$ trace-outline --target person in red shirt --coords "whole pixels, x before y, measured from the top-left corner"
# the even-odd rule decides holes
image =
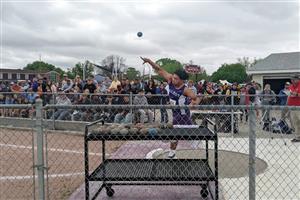
[[[293,77],[292,75],[291,81],[292,83],[289,88],[290,92],[290,96],[289,94],[287,105],[290,106],[300,106],[300,83],[299,78],[300,80],[300,75],[294,75]],[[292,110],[290,114],[291,118],[292,125],[294,126],[295,132],[295,138],[291,140],[293,141],[291,142],[300,142],[300,110]]]

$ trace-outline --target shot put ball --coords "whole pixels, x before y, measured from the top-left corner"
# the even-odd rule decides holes
[[[139,134],[146,135],[148,132],[148,128],[143,128],[142,129],[141,128],[139,132],[141,133]]]
[[[167,128],[170,129],[172,129],[173,128],[173,124],[167,124]]]
[[[138,32],[137,35],[138,37],[142,37],[143,35],[143,33],[142,32]]]
[[[136,128],[131,128],[130,131],[131,134],[137,134],[138,133],[138,129]]]
[[[157,133],[161,133],[162,129],[161,131],[161,128],[157,128],[156,127]]]
[[[131,124],[127,124],[126,123],[125,128],[130,129],[131,128]]]
[[[112,134],[118,134],[119,133],[119,129],[117,128],[113,128],[115,129],[111,129],[110,132]]]
[[[113,124],[109,126],[111,130],[112,129],[117,128],[115,127],[117,126]]]
[[[135,125],[135,128],[142,129],[140,128],[144,128],[143,124],[138,123],[138,124]]]
[[[120,134],[125,135],[129,134],[128,133],[128,129],[124,128],[120,130]]]
[[[158,132],[156,128],[148,128],[148,134],[153,137],[153,136],[157,135]]]
[[[98,132],[102,134],[104,131],[104,127],[100,127],[99,129],[98,127]]]
[[[96,130],[100,133],[104,133],[103,132],[104,127],[100,127]]]
[[[120,124],[119,126],[118,124],[118,128],[122,128],[121,129],[125,128],[125,125]]]
[[[152,126],[154,128],[158,128],[162,125],[159,123],[153,123]]]

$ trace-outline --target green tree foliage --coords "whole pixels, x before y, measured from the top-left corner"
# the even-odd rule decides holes
[[[156,64],[160,65],[163,69],[172,74],[178,69],[183,68],[183,65],[178,61],[173,59],[167,58],[162,58],[158,60],[157,59]],[[160,81],[164,81],[164,79],[160,76],[153,76],[154,79],[155,77],[155,79]]]
[[[27,66],[23,68],[26,70],[33,70],[43,72],[47,71],[51,71],[55,70],[56,67],[54,65],[46,63],[42,61],[33,61],[35,62],[25,65]]]
[[[204,72],[197,74],[189,74],[189,80],[193,80],[195,83],[202,80],[209,80],[209,76],[207,74],[205,70]]]
[[[129,67],[126,72],[127,77],[129,80],[133,80],[140,77],[140,72],[135,69],[136,68],[130,67]]]
[[[89,77],[88,76],[93,74],[94,68],[91,64],[88,63],[90,62],[81,63],[79,62],[67,72],[68,77],[73,79],[77,75],[79,75],[82,79],[83,77],[83,70],[84,66],[86,68],[85,71],[85,78]]]
[[[234,82],[243,83],[246,79],[247,77],[246,70],[245,66],[239,63],[234,63],[236,64],[223,64],[217,71],[212,74],[211,79],[213,82],[217,82],[220,80],[226,80],[230,82]]]
[[[163,68],[163,69],[170,73],[174,73],[177,69],[183,68],[183,65],[178,61],[173,59],[167,58],[163,58],[158,60],[155,62]]]
[[[61,68],[57,67],[54,66],[54,65],[41,61],[33,61],[35,62],[26,65],[26,67],[24,67],[24,70],[32,70],[38,72],[45,72],[54,71],[58,72],[61,76],[65,73]]]

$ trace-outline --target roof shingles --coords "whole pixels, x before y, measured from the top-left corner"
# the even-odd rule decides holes
[[[300,70],[300,52],[292,52],[290,53],[274,53],[270,55],[264,59],[258,62],[252,67],[248,69],[249,72],[254,71],[262,71],[281,70]]]

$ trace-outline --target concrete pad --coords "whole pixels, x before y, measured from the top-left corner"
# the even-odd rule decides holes
[[[248,169],[249,161],[249,156],[248,154],[230,151],[222,150],[218,150],[218,168],[219,178],[234,178],[247,177],[249,172],[249,167]],[[205,159],[205,149],[181,149],[176,151],[176,156],[178,159],[183,158],[194,158]],[[267,163],[263,160],[259,158],[256,158],[256,175],[263,173],[267,168]],[[214,150],[209,149],[209,164],[213,171],[214,169]],[[167,153],[162,152],[162,153],[153,158],[160,159],[166,157]]]

